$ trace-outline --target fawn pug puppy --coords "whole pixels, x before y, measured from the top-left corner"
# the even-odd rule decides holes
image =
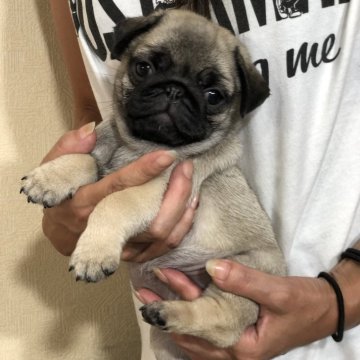
[[[272,274],[285,274],[284,261],[268,219],[245,180],[238,166],[240,152],[239,133],[244,123],[243,117],[262,103],[270,93],[268,87],[247,56],[244,48],[230,32],[196,14],[182,10],[172,10],[165,12],[156,12],[147,17],[129,18],[115,26],[112,57],[122,61],[115,80],[113,118],[102,122],[96,129],[97,137],[96,147],[91,154],[66,155],[42,165],[31,172],[23,179],[22,190],[30,201],[42,204],[47,207],[56,205],[76,192],[80,186],[93,182],[151,151],[159,149],[172,149],[177,153],[177,160],[192,159],[194,165],[193,194],[200,193],[200,204],[196,212],[193,227],[177,248],[158,258],[143,264],[130,264],[130,271],[133,287],[149,287],[167,300],[143,306],[141,310],[145,320],[152,325],[152,343],[157,359],[167,360],[187,358],[171,341],[167,332],[174,332],[202,337],[220,347],[227,347],[235,343],[244,329],[257,321],[258,306],[250,300],[221,291],[211,283],[204,270],[207,259],[224,257]],[[87,228],[81,236],[70,261],[70,267],[77,279],[96,282],[112,274],[118,267],[123,246],[129,238],[145,230],[157,214],[172,168],[145,184],[111,194],[102,200],[90,215]],[[154,275],[152,270],[157,267],[171,267],[183,271],[204,288],[203,296],[192,302],[178,300]]]

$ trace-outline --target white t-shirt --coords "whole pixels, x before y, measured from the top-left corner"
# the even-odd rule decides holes
[[[338,260],[338,255],[360,237],[360,2],[356,0],[222,0],[210,0],[213,19],[233,31],[247,46],[258,68],[269,82],[271,96],[262,106],[249,115],[252,119],[242,133],[243,153],[241,164],[244,173],[270,218],[288,263],[290,275],[316,276],[320,271],[330,269]],[[113,27],[121,18],[147,14],[159,6],[165,6],[173,1],[137,0],[109,0],[105,1],[71,0],[70,2],[87,71],[104,120],[110,116],[113,87],[113,76],[120,62],[111,60],[108,47]],[[360,327],[347,331],[341,343],[336,343],[329,337],[302,348],[296,349],[281,357],[285,360],[323,359],[332,360],[354,360],[360,358]],[[143,360],[151,359],[150,349],[144,349]]]

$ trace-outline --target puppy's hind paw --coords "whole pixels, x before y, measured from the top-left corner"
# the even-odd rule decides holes
[[[141,311],[144,321],[163,330],[168,330],[167,325],[166,316],[164,312],[163,311],[163,306],[161,302],[156,302],[142,306],[139,310]]]

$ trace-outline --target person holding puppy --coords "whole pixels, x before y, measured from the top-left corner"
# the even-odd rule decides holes
[[[359,266],[356,255],[360,245],[356,240],[359,235],[359,169],[353,165],[360,159],[359,149],[355,146],[360,130],[356,118],[358,105],[353,101],[359,76],[355,71],[359,61],[354,55],[359,47],[359,39],[355,31],[356,19],[360,12],[359,3],[351,3],[315,9],[312,14],[298,18],[298,26],[313,25],[315,14],[328,11],[324,30],[313,42],[319,45],[323,39],[322,62],[313,59],[314,69],[306,68],[300,57],[292,59],[296,43],[287,43],[287,36],[294,42],[294,36],[280,32],[288,69],[303,66],[295,78],[280,78],[284,70],[281,56],[271,56],[263,47],[272,48],[271,38],[275,36],[281,23],[268,24],[266,29],[259,28],[242,35],[256,59],[269,56],[271,98],[254,114],[243,132],[244,154],[241,165],[271,220],[288,263],[291,276],[280,279],[225,260],[216,260],[208,263],[207,268],[214,281],[220,288],[252,299],[260,305],[259,321],[247,330],[232,349],[217,349],[202,341],[184,336],[174,335],[175,341],[194,359],[258,359],[269,358],[288,352],[283,358],[294,359],[312,358],[351,359],[360,351],[358,341],[359,327],[347,331],[341,344],[333,342],[329,335],[334,334],[335,340],[341,340],[343,325],[347,328],[354,328],[360,321]],[[96,203],[108,193],[145,182],[169,166],[174,159],[161,152],[152,154],[105,178],[103,182],[84,187],[69,201],[56,208],[46,210],[44,214],[44,232],[60,252],[69,255],[75,246],[76,239],[86,226],[86,219]],[[143,261],[161,254],[179,243],[190,227],[197,203],[196,197],[187,208],[191,187],[192,163],[183,163],[175,170],[159,214],[149,231],[130,242],[124,255],[124,260]],[[107,91],[100,88],[106,79],[97,77],[89,54],[94,53],[84,33],[79,31],[80,44],[88,72],[84,70],[69,16],[66,1],[58,2],[53,1],[55,22],[60,29],[60,39],[69,68],[75,95],[77,127],[106,116],[106,109],[98,109],[88,80],[88,74],[98,103],[103,105]],[[48,155],[45,161],[65,153],[89,152],[95,144],[93,125],[86,125],[65,135]],[[181,274],[168,269],[157,270],[158,276],[187,300],[191,300],[200,295],[200,290]],[[118,3],[118,8],[110,14],[141,15],[135,11],[146,10],[143,2]],[[145,303],[159,298],[155,295],[139,288],[139,296]],[[111,75],[111,60],[96,63],[101,74],[105,65]],[[103,18],[104,9],[93,4],[95,17]],[[338,257],[348,246],[355,249],[345,253],[342,261],[337,264]],[[323,273],[321,278],[316,278],[318,273],[331,268],[331,278]],[[305,31],[298,42],[310,45]],[[99,34],[107,34],[111,26],[105,23]],[[98,43],[96,57],[104,56]],[[305,45],[299,46],[299,54],[305,51]],[[324,87],[332,90],[323,96]],[[91,15],[89,5],[82,7]],[[219,15],[219,7],[214,6],[213,11]],[[331,97],[333,102],[318,100]],[[335,279],[340,289],[342,297],[333,281]],[[299,93],[304,97],[299,104]],[[223,4],[229,9],[230,1]]]

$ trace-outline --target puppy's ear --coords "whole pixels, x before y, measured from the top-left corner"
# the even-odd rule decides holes
[[[241,101],[241,105],[240,110],[241,116],[244,116],[262,104],[270,94],[270,90],[266,82],[262,76],[258,71],[250,60],[248,54],[246,54],[245,50],[238,46],[235,52],[235,57],[237,68],[238,75],[240,79],[241,85],[242,96]]]
[[[127,18],[121,21],[115,26],[114,31],[113,42],[111,52],[111,59],[120,59],[122,55],[131,42],[133,40],[138,36],[144,33],[149,30],[158,23],[164,14],[164,11],[158,11],[148,16],[144,16],[129,18]]]

